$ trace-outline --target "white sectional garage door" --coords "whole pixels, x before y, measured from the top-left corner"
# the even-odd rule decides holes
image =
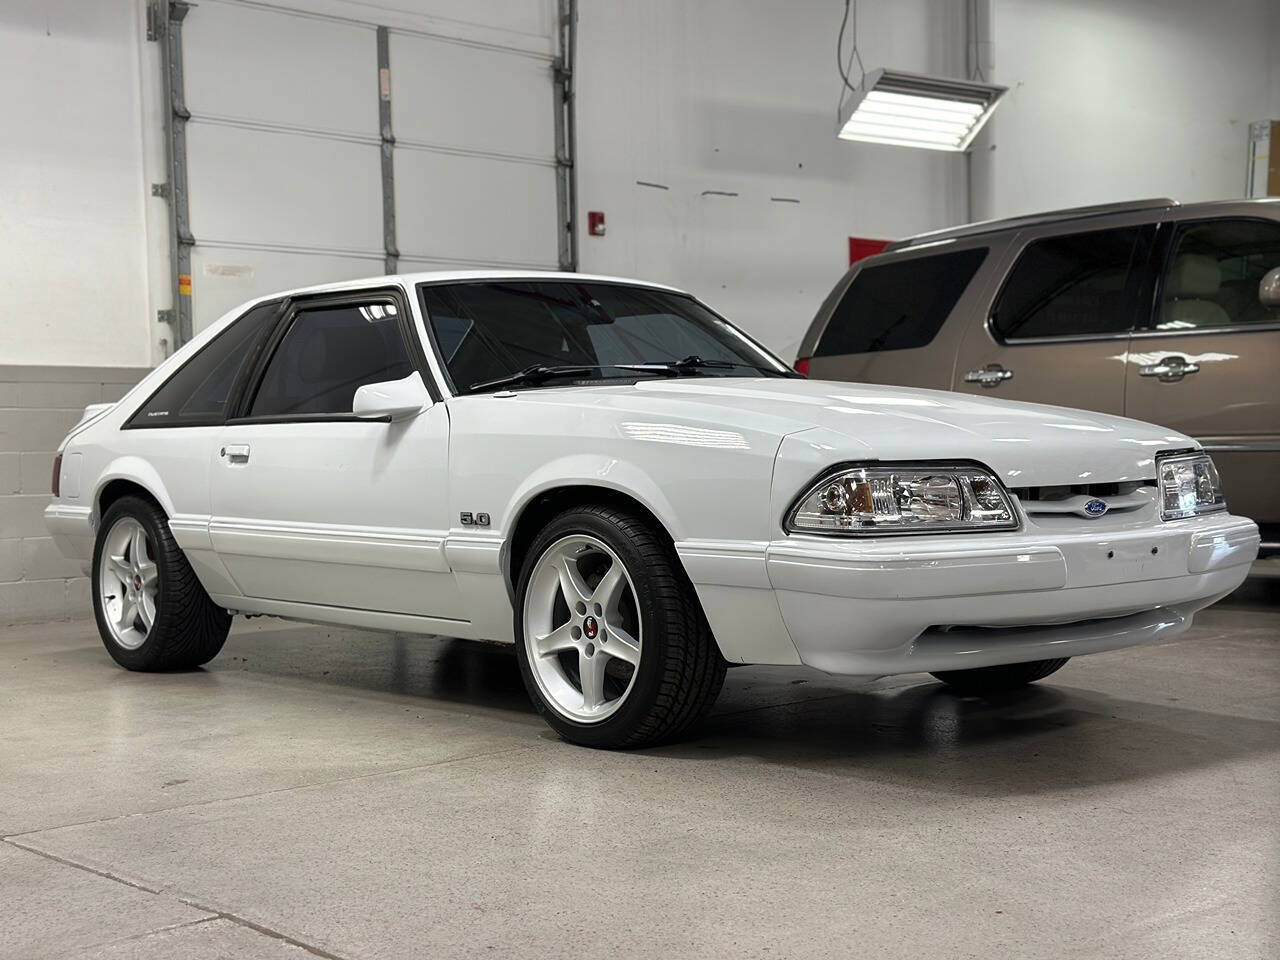
[[[197,331],[242,300],[283,288],[384,273],[384,247],[377,22],[245,0],[201,0],[183,22],[190,227],[196,242],[191,255],[193,326]],[[504,3],[504,20],[522,28],[487,40],[484,26],[439,16],[420,29],[408,24],[402,7],[389,12],[388,39],[397,245],[400,271],[496,266],[555,269],[558,265],[558,222],[553,63],[554,0],[527,0],[527,11]],[[376,6],[360,4],[361,16],[375,17]],[[424,0],[419,6],[445,6],[444,0]]]

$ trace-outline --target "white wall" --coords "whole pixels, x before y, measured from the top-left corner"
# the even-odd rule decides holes
[[[666,280],[690,288],[789,356],[821,299],[845,267],[847,235],[893,237],[958,222],[967,216],[962,157],[837,141],[835,47],[841,4],[836,0],[580,0],[578,171],[580,211],[605,210],[609,232],[605,238],[580,237],[582,268]],[[143,0],[11,0],[0,7],[0,247],[0,364],[146,365],[164,354],[155,309],[169,305],[165,204],[147,193],[150,181],[164,179],[157,45],[143,40]],[[1280,114],[1280,2],[1266,0],[990,0],[996,79],[1014,88],[993,121],[988,150],[976,154],[977,217],[1166,193],[1187,200],[1241,194],[1247,122]],[[865,64],[964,75],[964,0],[860,0],[858,31]],[[554,1],[478,4],[463,0],[290,0],[324,13],[403,26],[475,31],[475,39],[522,45],[549,36]],[[664,184],[666,190],[637,186],[636,179]]]
[[[1244,196],[1248,123],[1280,116],[1280,2],[1268,0],[991,0],[995,67],[992,79],[1011,88],[992,120],[986,141],[996,149],[974,155],[979,185],[975,219],[1014,215],[1043,209],[1166,195],[1184,202]]]
[[[890,238],[959,221],[965,213],[963,157],[836,140],[835,107],[841,84],[835,66],[841,5],[833,0],[749,0],[580,0],[577,118],[581,268],[665,281],[691,290],[790,359],[817,307],[847,266],[849,235]],[[859,46],[866,66],[964,74],[963,2],[863,2],[859,6]],[[608,231],[604,238],[585,236],[586,211],[605,211]],[[666,190],[636,185],[637,179],[662,184]],[[702,194],[709,190],[737,193],[735,197]]]
[[[0,89],[4,90],[0,119],[0,297],[4,312],[0,327],[0,364],[83,364],[99,366],[145,366],[150,364],[150,297],[139,49],[142,40],[134,0],[30,0],[0,4]]]

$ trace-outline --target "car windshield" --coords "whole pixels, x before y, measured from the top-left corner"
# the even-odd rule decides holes
[[[482,392],[509,383],[560,385],[663,375],[737,377],[790,376],[788,367],[737,329],[688,296],[660,290],[606,283],[499,280],[450,284],[423,284],[420,289],[424,310],[454,386],[459,393]]]

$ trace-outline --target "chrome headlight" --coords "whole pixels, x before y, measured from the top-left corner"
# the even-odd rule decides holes
[[[994,475],[982,467],[960,464],[877,464],[840,468],[824,476],[800,497],[787,516],[786,528],[789,532],[865,536],[923,533],[968,532],[1017,529],[1018,519],[1008,495]]]
[[[1208,455],[1199,453],[1161,457],[1157,459],[1157,466],[1160,495],[1161,517],[1165,521],[1191,517],[1227,509],[1217,470]]]

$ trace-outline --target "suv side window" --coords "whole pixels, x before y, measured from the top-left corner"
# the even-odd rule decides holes
[[[913,258],[864,268],[857,275],[834,311],[815,349],[815,357],[918,348],[927,345],[933,340],[987,255],[987,248],[974,248],[930,256]]]
[[[252,308],[226,328],[174,373],[129,420],[127,427],[188,426],[205,426],[223,424],[232,387],[262,333],[278,313],[281,301],[272,301]]]
[[[1280,310],[1264,307],[1258,299],[1259,282],[1268,271],[1280,265],[1280,224],[1258,220],[1219,220],[1178,224],[1164,278],[1155,329],[1170,332],[1240,325],[1280,322]]]
[[[1135,322],[1138,288],[1143,281],[1146,244],[1141,242],[1150,229],[1136,226],[1049,237],[1031,242],[1019,256],[995,302],[991,317],[994,331],[1005,339],[1102,336],[1128,332]]]
[[[355,392],[362,385],[405,378],[414,368],[400,326],[396,303],[372,297],[368,304],[304,306],[298,309],[265,369],[249,412],[250,417],[279,417],[351,414]]]

